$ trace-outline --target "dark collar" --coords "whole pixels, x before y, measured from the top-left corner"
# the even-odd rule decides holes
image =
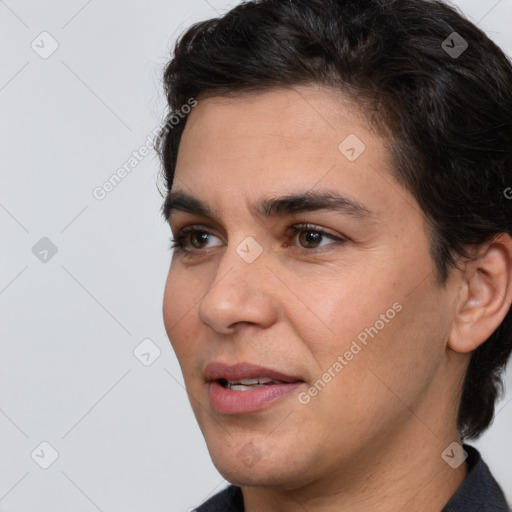
[[[455,494],[441,512],[510,512],[510,508],[507,504],[504,494],[477,450],[469,445],[464,445],[464,448],[468,454],[466,461],[468,472],[464,480]]]
[[[466,462],[468,471],[466,477],[455,494],[441,512],[511,512],[501,489],[476,449],[464,444],[464,448],[468,454]],[[198,508],[196,512],[244,512],[243,496],[240,488],[232,485],[213,497]]]
[[[211,498],[197,509],[193,509],[193,512],[244,512],[244,506],[242,493],[240,488],[232,485],[231,485]]]

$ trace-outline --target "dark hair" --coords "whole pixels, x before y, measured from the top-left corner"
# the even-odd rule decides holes
[[[512,182],[512,66],[505,54],[479,29],[453,8],[437,0],[256,0],[242,3],[221,17],[193,25],[176,43],[173,57],[164,71],[164,84],[170,111],[156,143],[162,162],[167,192],[172,188],[179,145],[186,122],[171,124],[171,117],[193,98],[313,84],[320,84],[340,90],[366,113],[372,124],[386,134],[394,164],[393,173],[396,179],[415,196],[428,221],[428,233],[437,281],[440,286],[446,283],[450,267],[456,266],[459,258],[471,258],[471,249],[491,241],[500,233],[511,233],[512,202],[505,197],[505,190]],[[501,375],[512,349],[512,315],[510,309],[501,325],[472,355],[463,388],[458,415],[458,427],[462,438],[477,438],[492,422],[496,398],[502,390]]]

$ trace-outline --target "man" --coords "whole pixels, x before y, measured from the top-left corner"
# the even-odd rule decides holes
[[[232,485],[197,509],[201,511],[294,512],[368,511],[477,512],[509,510],[504,495],[477,451],[463,442],[481,434],[492,421],[502,371],[512,350],[510,305],[512,298],[512,206],[505,191],[512,180],[512,67],[503,53],[477,28],[445,3],[426,0],[263,0],[244,3],[222,17],[192,26],[179,41],[164,76],[170,112],[159,141],[167,188],[163,212],[172,229],[174,252],[164,298],[164,323],[182,369],[191,404],[216,468]]]

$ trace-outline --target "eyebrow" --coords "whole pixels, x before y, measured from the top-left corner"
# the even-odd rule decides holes
[[[286,195],[281,197],[263,199],[250,208],[252,214],[258,217],[265,218],[283,217],[295,214],[320,210],[327,210],[359,218],[373,217],[373,212],[355,199],[330,191],[318,192],[306,191]],[[182,191],[178,191],[169,193],[162,208],[163,217],[168,221],[174,212],[179,211],[213,219],[220,218],[220,212],[199,199]]]

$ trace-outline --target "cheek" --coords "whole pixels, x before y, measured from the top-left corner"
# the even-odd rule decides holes
[[[408,416],[407,407],[421,402],[443,361],[445,349],[445,341],[449,331],[449,313],[443,313],[442,296],[432,288],[400,301],[391,302],[393,297],[388,297],[383,301],[376,301],[381,307],[373,314],[358,315],[357,308],[351,310],[354,316],[338,322],[340,328],[345,325],[347,333],[332,339],[329,347],[315,353],[324,372],[330,370],[336,374],[322,399],[330,411],[339,411],[346,419],[346,413],[356,425],[372,430],[372,418],[378,416],[391,422]],[[323,379],[321,374],[316,376]]]
[[[364,345],[356,336],[332,337],[328,345],[316,350],[313,355],[318,363],[318,369],[313,376],[308,392],[312,393],[307,405],[301,405],[301,427],[304,431],[323,432],[324,443],[332,448],[331,454],[326,457],[336,463],[336,453],[350,456],[351,450],[359,451],[362,445],[366,445],[383,436],[383,431],[398,431],[402,425],[411,420],[411,413],[428,393],[429,387],[442,359],[439,341],[443,336],[432,327],[419,333],[415,324],[415,311],[413,305],[407,304],[380,332],[370,331]],[[358,327],[353,326],[354,333],[358,331]],[[352,441],[347,445],[347,435]]]
[[[198,287],[193,285],[184,273],[176,270],[171,264],[165,287],[163,305],[163,315],[165,327],[172,346],[181,364],[186,359],[190,358],[195,352],[194,341],[199,339],[197,334],[194,319],[197,315],[197,304],[201,295]]]
[[[295,302],[288,307],[288,317],[294,318],[299,337],[306,344],[314,365],[313,380],[327,380],[326,392],[320,391],[318,403],[342,404],[362,420],[368,408],[378,408],[380,403],[402,407],[398,396],[410,404],[426,390],[443,357],[445,339],[449,330],[449,308],[445,308],[443,294],[434,284],[429,257],[405,252],[397,263],[390,257],[364,266],[355,264],[344,268],[336,281],[322,278],[310,282],[296,280],[293,285],[297,296],[306,298],[307,308],[295,308]],[[355,398],[365,396],[365,404]]]
[[[302,274],[299,279],[290,275],[288,281],[295,294],[282,304],[286,307],[286,315],[295,326],[300,337],[323,367],[329,366],[338,355],[342,355],[350,349],[353,341],[358,340],[362,343],[388,330],[390,325],[400,316],[401,304],[397,299],[400,295],[387,268],[387,274],[375,272],[375,266],[364,269],[352,264],[327,275],[310,275],[305,279]]]

